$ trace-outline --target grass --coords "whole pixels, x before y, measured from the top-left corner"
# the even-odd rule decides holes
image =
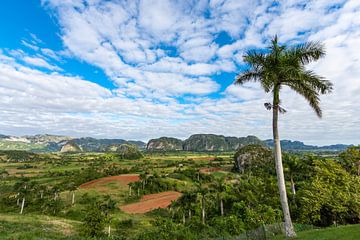
[[[35,239],[44,239],[42,240],[53,239],[57,240],[60,239],[69,239],[70,235],[74,240],[76,237],[76,233],[75,229],[80,223],[76,221],[55,217],[36,215],[22,215],[22,216],[14,214],[0,214],[0,239],[18,240]]]
[[[297,236],[296,240],[359,240],[360,238],[360,225],[344,225],[346,226],[333,227],[318,229],[309,230],[297,233],[298,236]],[[285,237],[283,236],[277,236],[272,239],[274,240],[278,240],[285,239]]]

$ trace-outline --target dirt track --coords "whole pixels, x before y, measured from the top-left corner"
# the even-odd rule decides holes
[[[151,194],[143,196],[139,202],[126,205],[120,207],[121,210],[127,213],[133,213],[131,214],[141,213],[145,213],[158,208],[164,208],[168,207],[171,203],[173,201],[177,200],[182,194],[178,192],[174,191],[167,191],[169,192],[164,192],[155,194]]]

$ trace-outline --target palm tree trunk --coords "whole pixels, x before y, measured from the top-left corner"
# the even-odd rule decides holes
[[[203,195],[202,199],[201,203],[203,204],[201,204],[202,210],[202,223],[205,224],[205,200]]]
[[[22,201],[20,213],[21,215],[23,212],[25,201],[25,196]]]
[[[72,197],[72,205],[74,205],[75,201],[75,192],[73,190]]]
[[[282,161],[281,147],[280,142],[278,130],[278,125],[279,103],[279,89],[274,89],[273,116],[273,136],[274,142],[275,162],[277,177],[278,186],[280,195],[280,199],[282,207],[284,217],[285,225],[285,233],[287,237],[296,237],[296,233],[295,233],[291,219],[288,203],[284,175]]]
[[[221,216],[225,215],[224,214],[224,211],[223,200],[224,199],[220,198],[220,208]]]
[[[295,184],[293,178],[292,174],[290,177],[291,185],[291,189],[294,199],[296,194]]]

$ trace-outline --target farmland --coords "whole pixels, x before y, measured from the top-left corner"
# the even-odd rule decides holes
[[[214,238],[221,236],[230,239],[234,236],[247,236],[251,239],[261,239],[256,231],[264,226],[271,226],[282,221],[275,176],[271,158],[271,151],[266,150],[259,159],[257,154],[264,148],[254,146],[256,154],[250,158],[250,152],[246,152],[249,161],[239,167],[234,160],[235,152],[144,152],[143,158],[129,160],[120,157],[115,153],[40,153],[18,159],[4,157],[0,163],[1,180],[0,225],[0,239],[85,239],[90,236],[114,239],[185,239]],[[351,199],[334,199],[331,204],[345,208],[352,204],[352,211],[356,211],[357,203],[350,200],[356,199],[358,178],[353,170],[339,163],[342,157],[350,157],[346,154],[340,155],[335,160],[312,154],[290,155],[286,154],[284,161],[291,205],[297,228],[301,230],[310,230],[333,225],[333,218],[304,205],[309,205],[309,200],[331,209],[330,205],[314,194],[321,189],[322,182],[316,182],[316,189],[312,189],[312,179],[326,179],[327,183],[333,186],[334,191],[338,191],[347,181],[353,181],[354,185],[349,187],[350,195]],[[354,217],[351,221],[347,220],[349,216],[344,211],[336,213],[337,224],[357,223],[358,218]],[[274,236],[281,240],[281,230],[267,230],[264,236],[268,239]],[[292,180],[296,182],[298,192],[296,196],[290,192]],[[297,165],[297,171],[291,175],[291,171],[295,168],[293,162],[302,160],[304,165]],[[317,215],[321,220],[308,218]],[[298,236],[307,236],[305,231]],[[237,171],[237,167],[244,168]],[[312,195],[305,195],[310,191]],[[256,234],[251,238],[252,233]]]

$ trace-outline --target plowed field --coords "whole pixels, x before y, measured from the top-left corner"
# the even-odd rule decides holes
[[[120,207],[121,210],[127,213],[133,213],[131,214],[140,213],[145,213],[158,208],[164,208],[168,207],[171,203],[173,201],[177,200],[182,194],[178,192],[174,191],[167,191],[169,192],[164,192],[155,194],[151,194],[143,196],[139,202],[126,205]]]

